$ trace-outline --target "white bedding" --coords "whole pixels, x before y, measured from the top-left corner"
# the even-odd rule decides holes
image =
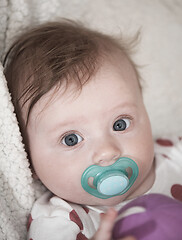
[[[182,69],[181,65],[182,59],[182,1],[178,0],[156,0],[152,1],[140,0],[115,1],[105,0],[90,1],[88,0],[54,0],[50,1],[42,0],[0,0],[0,57],[3,58],[5,52],[16,34],[28,26],[48,20],[57,20],[62,17],[70,18],[83,21],[88,26],[99,29],[105,32],[113,34],[118,33],[120,30],[127,34],[131,34],[141,27],[142,39],[135,58],[140,65],[145,65],[142,69],[142,74],[145,81],[144,88],[144,99],[148,110],[152,125],[153,131],[155,137],[173,134],[182,135]],[[21,142],[21,138],[11,102],[7,89],[2,67],[0,67],[0,239],[5,240],[25,240],[27,215],[37,194],[42,192],[39,183],[33,183],[30,171],[24,148]]]

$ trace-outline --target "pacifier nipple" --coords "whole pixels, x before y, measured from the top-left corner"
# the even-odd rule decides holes
[[[117,172],[119,173],[114,173],[107,175],[109,176],[104,177],[99,181],[97,185],[97,189],[100,193],[108,196],[115,195],[116,195],[122,192],[128,186],[129,182],[129,180],[127,176],[121,172]]]
[[[81,182],[83,189],[93,196],[104,199],[110,198],[112,197],[121,195],[128,191],[135,181],[138,175],[138,168],[137,164],[131,159],[122,157],[124,158],[119,158],[115,163],[109,166],[102,167],[97,165],[92,165],[86,169],[82,175],[81,180]],[[127,173],[128,168],[131,169],[131,174]],[[93,179],[92,184],[90,184],[90,179]]]

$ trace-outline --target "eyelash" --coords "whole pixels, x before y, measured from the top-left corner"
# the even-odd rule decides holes
[[[70,135],[72,134],[76,134],[80,136],[82,139],[81,143],[84,139],[81,134],[76,131],[72,130],[70,131],[69,131],[63,134],[59,139],[59,143],[63,144],[62,145],[66,147],[73,148],[77,146],[80,142],[77,144],[71,147],[70,146],[66,146],[66,145],[62,143],[64,139],[65,138]]]
[[[129,115],[122,115],[118,117],[117,117],[115,121],[117,121],[119,119],[128,119],[132,121],[133,119],[133,117]]]
[[[63,134],[60,138],[59,143],[60,143],[66,147],[69,148],[73,148],[78,146],[84,139],[81,134],[76,131],[72,130],[70,131],[69,131]],[[69,146],[65,144],[63,144],[63,140],[64,140],[66,136],[71,135],[71,134],[75,134],[79,135],[82,139],[83,140],[73,146]],[[128,115],[122,115],[118,117],[114,122],[112,126],[114,126],[114,123],[117,123],[115,122],[121,119],[128,119],[130,122],[130,124],[128,128],[125,129],[127,130],[119,131],[120,133],[125,132],[126,132],[129,127],[130,129],[133,119],[133,117]]]
[[[132,124],[133,120],[133,117],[128,115],[122,115],[117,118],[115,120],[113,124],[114,127],[114,124],[119,120],[123,120],[121,119],[125,120],[123,119],[129,120],[130,124],[125,130],[121,131],[120,132],[120,133],[125,132],[126,132],[128,128],[130,128],[133,123]]]

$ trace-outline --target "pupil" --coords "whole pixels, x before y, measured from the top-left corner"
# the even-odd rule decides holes
[[[78,138],[75,134],[71,134],[65,137],[65,143],[69,146],[73,146],[77,144],[78,142]]]
[[[116,131],[122,131],[126,129],[126,122],[122,119],[118,120],[114,123],[113,129]]]

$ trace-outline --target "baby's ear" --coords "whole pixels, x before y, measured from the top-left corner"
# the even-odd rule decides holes
[[[39,178],[35,171],[33,166],[31,162],[31,160],[29,160],[30,162],[30,166],[29,166],[32,174],[32,178],[36,180],[40,179]],[[30,159],[30,158],[29,157],[29,159]]]
[[[39,178],[34,169],[31,163],[30,165],[30,169],[32,174],[32,178],[36,180],[40,179]]]
[[[39,178],[33,169],[31,169],[33,179],[38,180]]]

